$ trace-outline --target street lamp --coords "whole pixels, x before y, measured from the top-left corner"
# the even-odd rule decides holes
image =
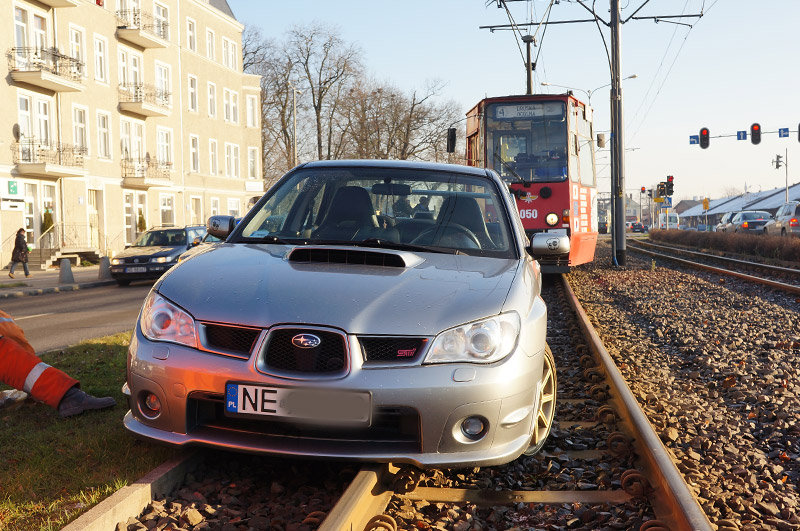
[[[292,140],[293,156],[293,167],[296,167],[298,162],[297,157],[296,129],[296,98],[297,94],[302,95],[304,91],[299,90],[295,88],[291,81],[288,81],[288,85],[292,91],[293,107],[293,136]]]
[[[572,90],[576,90],[587,94],[588,100],[589,105],[591,105],[591,99],[592,95],[598,90],[607,87],[611,85],[611,83],[608,83],[590,90],[567,86],[560,85],[547,82],[542,82],[541,85],[544,86],[550,86]],[[637,74],[632,74],[622,79],[624,80],[638,78]]]

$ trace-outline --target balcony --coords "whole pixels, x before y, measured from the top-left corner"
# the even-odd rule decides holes
[[[170,115],[170,93],[157,87],[140,83],[128,83],[126,84],[120,84],[118,89],[119,97],[119,109],[123,112],[133,113],[142,116],[148,117],[157,116],[164,117]]]
[[[79,6],[79,0],[39,0],[41,3],[53,8],[74,7]]]
[[[156,19],[150,14],[139,9],[117,11],[116,15],[118,23],[116,34],[118,39],[124,40],[144,48],[165,48],[168,43],[168,22]]]
[[[57,92],[79,92],[84,90],[82,79],[85,67],[82,61],[59,52],[54,48],[16,47],[7,51],[7,58],[11,77],[15,82],[28,84]]]
[[[152,187],[166,187],[174,185],[171,179],[172,163],[152,160],[145,159],[122,159],[122,176],[123,180],[122,184],[123,188],[139,189],[146,190]]]
[[[41,142],[36,139],[26,139],[12,143],[13,162],[19,175],[24,176],[56,180],[60,178],[81,177],[86,176],[88,172],[84,167],[84,158],[86,154],[87,148],[49,142]]]

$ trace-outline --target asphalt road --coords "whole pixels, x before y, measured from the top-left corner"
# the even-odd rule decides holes
[[[76,291],[35,296],[28,296],[0,301],[0,308],[11,315],[23,329],[29,341],[38,353],[74,345],[84,340],[132,330],[144,299],[152,286],[152,283],[138,283],[127,287],[107,286]]]

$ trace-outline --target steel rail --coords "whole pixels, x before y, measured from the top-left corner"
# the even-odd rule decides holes
[[[704,512],[688,488],[684,479],[666,450],[601,340],[567,280],[566,276],[562,276],[567,302],[572,308],[596,358],[601,362],[606,374],[606,381],[611,387],[611,402],[617,403],[619,413],[634,430],[634,438],[640,458],[644,461],[649,472],[654,495],[650,499],[657,517],[670,525],[670,529],[710,530],[714,529]]]
[[[772,265],[715,255],[711,255],[701,252],[684,249],[677,247],[649,242],[645,242],[636,240],[634,244],[675,251],[681,253],[703,257],[726,262],[758,268],[780,273],[786,273],[800,276],[800,269]]]
[[[794,294],[800,294],[800,286],[798,285],[784,283],[726,269],[699,263],[669,255],[631,246],[631,249],[638,252],[665,259],[671,260],[688,265],[695,268],[726,275],[776,288]]]

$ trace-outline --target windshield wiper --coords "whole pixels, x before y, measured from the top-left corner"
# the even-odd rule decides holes
[[[496,161],[499,157],[501,164],[521,182],[525,182],[525,180],[511,167],[508,164],[495,150],[493,153]]]
[[[446,254],[467,255],[462,251],[457,249],[418,245],[395,242],[378,238],[367,238],[360,241],[350,242],[350,245],[358,246],[386,248],[397,250],[405,250]]]

